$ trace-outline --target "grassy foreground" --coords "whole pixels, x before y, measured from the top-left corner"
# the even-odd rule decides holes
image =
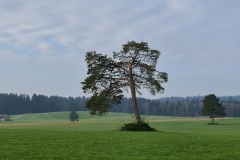
[[[240,159],[240,119],[217,119],[218,125],[207,125],[209,119],[200,119],[169,117],[160,117],[150,116],[146,117],[151,126],[159,130],[158,132],[121,132],[117,130],[122,124],[132,121],[132,116],[125,114],[110,114],[105,117],[91,117],[85,112],[80,112],[80,121],[76,123],[68,122],[67,117],[69,113],[53,113],[13,116],[11,122],[0,122],[0,160],[25,160],[40,159],[73,160],[95,159],[124,160],[167,159],[195,159],[199,160],[208,159],[224,160],[229,159]]]

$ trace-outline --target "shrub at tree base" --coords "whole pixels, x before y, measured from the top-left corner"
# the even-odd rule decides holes
[[[121,127],[120,131],[157,131],[157,130],[151,127],[146,123],[144,122],[140,122],[142,123],[133,123],[123,124],[125,125]]]

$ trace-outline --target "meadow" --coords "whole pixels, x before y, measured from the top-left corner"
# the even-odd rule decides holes
[[[181,160],[191,159],[202,160],[206,159],[225,160],[240,159],[240,118],[230,118],[216,119],[217,125],[206,125],[210,120],[206,118],[167,117],[163,116],[144,116],[145,121],[149,122],[150,125],[158,130],[157,132],[125,132],[118,130],[124,123],[133,122],[133,116],[128,114],[118,113],[110,113],[103,117],[90,116],[88,112],[79,112],[80,121],[71,123],[68,119],[68,112],[59,112],[57,113],[46,113],[19,115],[11,116],[12,121],[8,122],[0,122],[0,160],[30,160],[34,159],[77,160],[91,159],[98,160],[147,160],[155,159],[172,160],[172,159]]]

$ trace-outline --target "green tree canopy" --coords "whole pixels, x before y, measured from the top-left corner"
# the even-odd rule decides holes
[[[123,97],[123,91],[130,89],[131,93],[133,108],[137,123],[142,122],[139,112],[136,99],[136,93],[142,94],[141,93],[140,89],[144,88],[150,91],[153,96],[157,93],[163,93],[164,89],[161,84],[168,81],[168,77],[167,73],[157,71],[156,68],[157,61],[161,53],[157,50],[153,50],[148,47],[148,43],[144,42],[139,43],[131,41],[122,46],[122,50],[119,52],[113,52],[113,58],[111,58],[106,55],[92,51],[86,53],[86,60],[88,67],[88,77],[82,82],[83,86],[82,88],[85,93],[93,93],[92,97],[87,102],[85,106],[91,110],[91,114],[101,115],[107,112],[110,107],[114,104],[119,104]]]
[[[202,111],[203,115],[206,115],[210,117],[211,120],[212,118],[212,124],[214,124],[214,118],[217,117],[221,117],[226,116],[225,109],[223,105],[219,102],[219,98],[216,97],[216,95],[212,94],[205,96],[203,100],[203,109]]]
[[[75,122],[73,121],[78,121],[79,120],[79,116],[76,111],[71,111],[69,115],[69,117],[70,121]]]
[[[70,97],[68,98],[69,102],[67,106],[68,110],[70,110],[70,112],[69,117],[70,121],[75,122],[73,121],[78,121],[79,120],[79,116],[76,111],[78,110],[78,105],[76,101],[73,97]]]

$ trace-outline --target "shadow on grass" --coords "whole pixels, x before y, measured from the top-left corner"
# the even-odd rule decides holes
[[[217,125],[226,126],[240,126],[240,124],[238,123],[226,124],[221,123]]]
[[[208,125],[218,125],[220,123],[208,123]]]

